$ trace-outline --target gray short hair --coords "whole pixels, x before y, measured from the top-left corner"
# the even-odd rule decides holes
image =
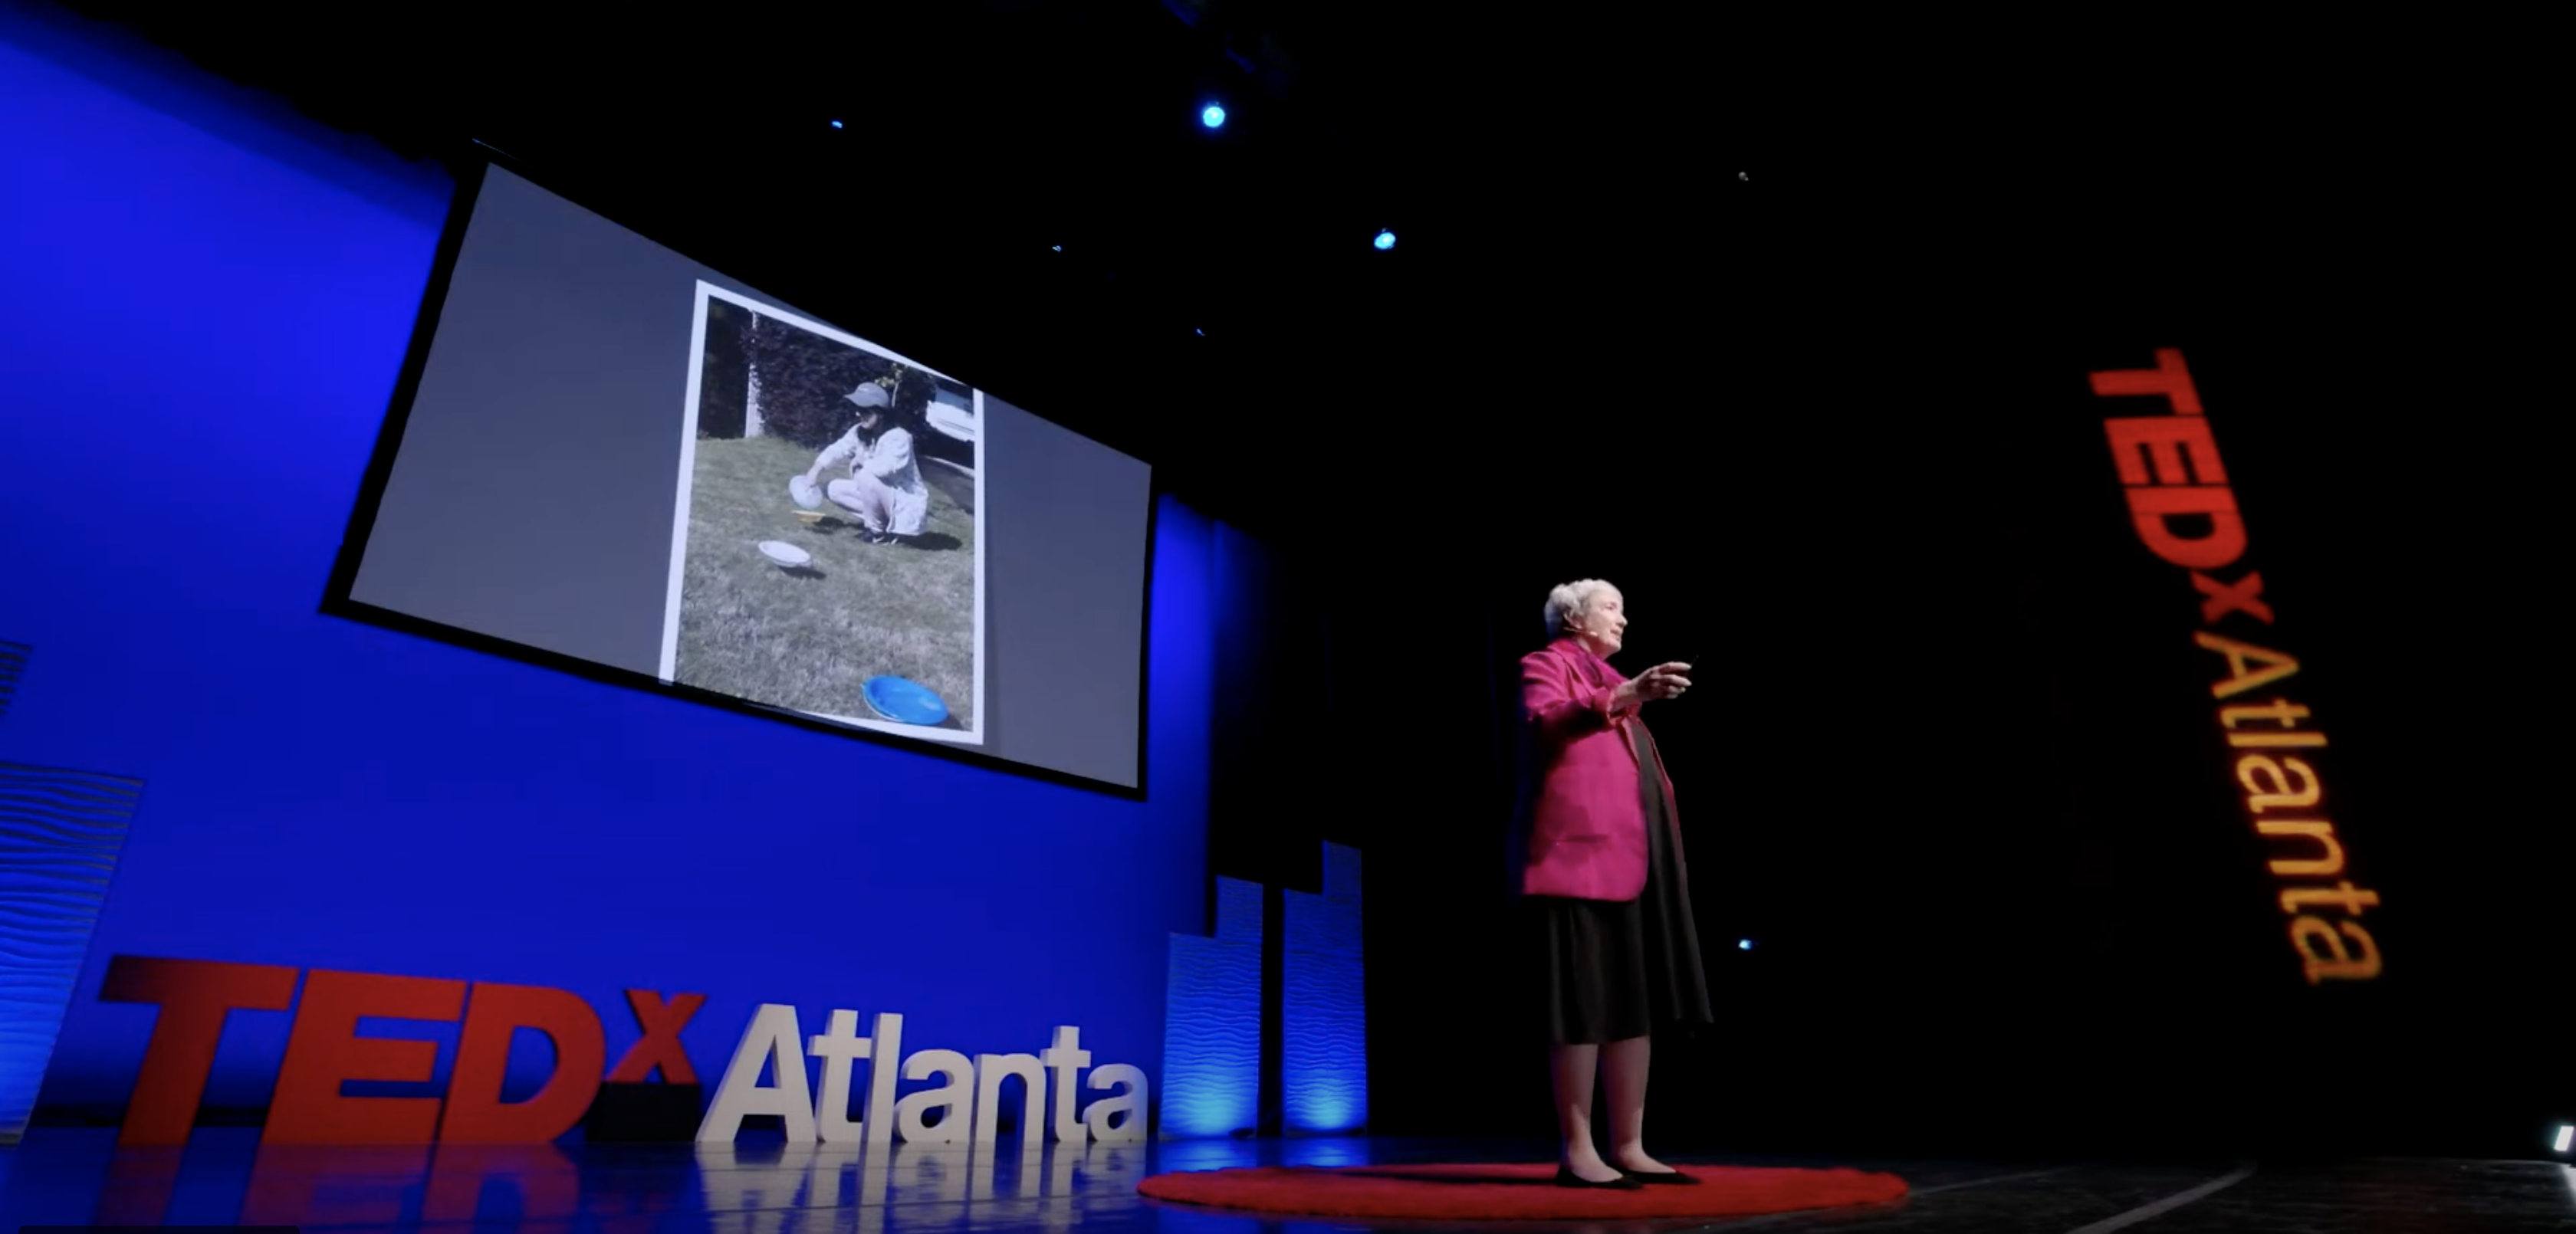
[[[1548,636],[1552,639],[1562,636],[1567,619],[1584,614],[1600,594],[1617,590],[1612,584],[1598,579],[1585,579],[1559,585],[1549,593],[1544,615]]]

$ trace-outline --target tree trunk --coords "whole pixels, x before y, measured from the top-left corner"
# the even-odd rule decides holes
[[[763,421],[760,406],[760,382],[756,351],[748,345],[745,347],[747,376],[744,419],[744,435],[747,440],[764,435]],[[748,332],[757,331],[759,319],[758,314],[751,314]]]

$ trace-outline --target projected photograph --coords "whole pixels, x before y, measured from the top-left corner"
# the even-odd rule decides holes
[[[977,390],[841,331],[699,281],[662,670],[663,679],[850,725],[979,745],[984,597],[980,527],[981,400]]]

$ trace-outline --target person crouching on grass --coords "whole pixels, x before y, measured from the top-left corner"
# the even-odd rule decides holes
[[[865,543],[882,544],[921,533],[926,521],[928,494],[915,461],[912,432],[895,422],[891,394],[881,383],[866,382],[844,398],[858,408],[858,419],[849,431],[822,451],[804,477],[810,485],[827,469],[846,466],[849,477],[832,479],[823,489],[828,500],[855,515],[865,530]]]

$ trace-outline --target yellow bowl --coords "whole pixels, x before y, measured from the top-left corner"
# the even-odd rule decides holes
[[[806,511],[800,510],[794,512],[797,519],[802,523],[810,526],[819,523],[826,515],[821,511]]]

